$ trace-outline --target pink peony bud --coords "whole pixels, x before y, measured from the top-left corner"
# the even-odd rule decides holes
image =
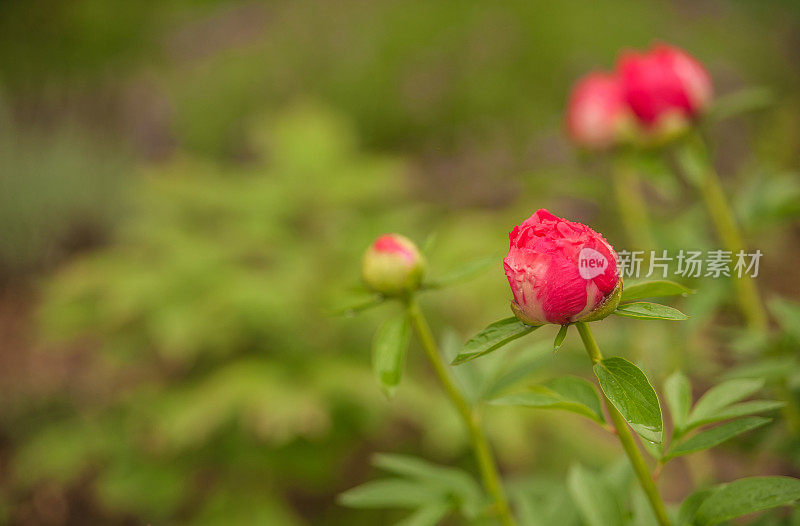
[[[611,313],[617,306],[622,287],[617,267],[617,254],[601,234],[584,225],[559,218],[544,209],[540,209],[509,233],[510,249],[504,261],[504,267],[514,298],[511,304],[513,313],[523,322],[532,325],[539,325],[549,323],[560,324],[601,319]]]
[[[621,84],[617,76],[613,74],[594,72],[580,79],[573,87],[568,104],[566,119],[567,132],[572,141],[579,146],[591,149],[604,149],[621,143],[634,125],[634,118],[625,100]]]
[[[645,54],[633,52],[623,54],[618,61],[617,67],[621,80],[625,98],[632,110],[645,126],[651,129],[658,127],[676,128],[699,115],[708,105],[712,98],[713,91],[710,77],[701,64],[685,52],[677,48],[661,44],[655,46]]]
[[[415,290],[420,286],[425,264],[424,259],[415,244],[404,236],[397,234],[384,234],[375,241],[364,254],[362,261],[362,277],[367,286],[377,292],[390,296],[394,296]]]

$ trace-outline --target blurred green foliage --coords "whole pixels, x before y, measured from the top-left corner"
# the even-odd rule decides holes
[[[362,359],[336,351],[359,342],[338,341],[323,319],[322,302],[347,254],[338,233],[362,228],[358,208],[390,194],[400,163],[384,157],[356,157],[350,131],[329,115],[306,107],[279,119],[273,131],[263,130],[253,140],[269,142],[275,149],[275,169],[259,164],[237,171],[183,159],[153,170],[139,181],[134,215],[120,227],[117,247],[75,262],[48,286],[42,317],[43,330],[57,342],[88,336],[102,344],[97,366],[109,395],[70,410],[21,448],[15,470],[28,482],[55,476],[68,483],[93,468],[97,499],[108,509],[161,521],[178,519],[203,524],[224,513],[230,524],[239,512],[241,524],[252,524],[253,514],[242,512],[256,505],[266,524],[297,523],[296,513],[282,503],[300,475],[304,485],[336,484],[336,476],[351,444],[349,437],[373,428],[384,404]],[[322,198],[310,189],[323,187],[334,175],[338,186]]]
[[[239,522],[250,525],[256,513],[271,524],[294,524],[304,519],[302,511],[287,504],[306,495],[330,495],[330,501],[305,519],[334,521],[345,512],[328,510],[334,494],[350,485],[345,471],[355,439],[380,438],[391,415],[420,430],[433,453],[465,456],[463,431],[436,389],[408,379],[391,412],[369,369],[369,325],[329,318],[330,307],[348,296],[347,285],[357,277],[354,262],[375,233],[391,227],[398,211],[386,205],[404,193],[399,176],[406,167],[394,158],[358,153],[354,134],[338,116],[304,103],[284,113],[264,118],[249,137],[268,164],[258,162],[234,169],[183,157],[148,171],[136,185],[133,214],[119,226],[114,246],[74,261],[47,284],[39,318],[43,338],[54,348],[75,341],[91,342],[100,352],[83,363],[82,381],[90,396],[77,402],[56,395],[38,400],[39,409],[58,416],[31,424],[21,413],[21,426],[12,433],[21,443],[12,468],[20,483],[15,489],[18,496],[47,480],[69,487],[85,483],[100,507],[118,515],[202,524],[222,515]],[[546,345],[515,360],[495,360],[479,381],[461,378],[477,398],[514,385],[540,370],[550,349]],[[524,421],[498,418],[493,433],[507,446],[505,456],[517,456],[527,449]],[[450,252],[491,233],[475,229],[451,237]],[[456,334],[447,346],[455,354],[460,338]],[[406,218],[426,214],[406,208]],[[464,313],[465,305],[450,306]]]
[[[2,233],[0,237],[0,280],[31,273],[54,265],[66,255],[79,249],[95,246],[107,239],[119,213],[129,175],[124,153],[112,145],[97,144],[97,139],[73,125],[42,134],[14,125],[4,103],[0,100],[0,214]]]
[[[618,50],[662,39],[686,47],[708,64],[721,94],[755,83],[773,88],[776,102],[764,111],[711,125],[718,161],[744,225],[766,252],[761,282],[770,295],[799,296],[796,277],[800,116],[800,71],[796,50],[800,15],[796,2],[632,2],[367,2],[184,0],[133,2],[5,1],[0,14],[0,78],[8,108],[0,120],[0,267],[3,282],[29,286],[36,313],[34,344],[51,353],[37,368],[72,363],[63,385],[9,395],[1,420],[6,469],[0,486],[4,520],[13,524],[388,524],[404,515],[395,511],[350,511],[335,504],[335,495],[370,478],[368,459],[376,451],[406,452],[473,471],[460,426],[411,346],[408,371],[394,401],[386,402],[369,369],[369,342],[388,305],[355,320],[328,316],[356,281],[359,254],[377,233],[399,231],[419,241],[437,234],[429,255],[434,279],[462,261],[503,252],[507,230],[540,206],[590,222],[618,247],[625,243],[602,166],[575,156],[560,134],[561,112],[571,81],[589,69],[610,66]],[[731,361],[754,352],[721,329],[736,318],[721,280],[698,280],[681,310],[693,315],[684,328],[635,330],[615,319],[601,325],[597,337],[655,373],[654,384],[679,366],[688,372],[704,388],[723,372],[767,377],[771,384],[797,393],[797,304],[776,299],[773,313],[784,329],[770,344],[769,359],[728,371]],[[621,495],[630,476],[608,461],[618,448],[571,417],[493,408],[484,418],[513,484],[510,489],[520,514],[531,524],[580,523],[566,496],[581,478],[602,477]],[[542,379],[560,372],[588,373],[573,337],[552,359],[550,330],[540,340],[456,373],[472,397],[495,396],[531,377]],[[507,315],[507,292],[498,263],[469,285],[429,294],[423,301],[450,351],[487,322]],[[657,159],[640,160],[659,244],[668,249],[706,247],[713,243],[692,193]],[[728,449],[737,467],[753,463],[755,445],[746,441]],[[704,474],[665,474],[677,501],[688,477],[714,479],[710,471]],[[24,353],[11,338],[2,355]],[[797,446],[779,450],[798,465]],[[575,459],[599,472],[569,466]],[[6,300],[17,315],[17,295]]]

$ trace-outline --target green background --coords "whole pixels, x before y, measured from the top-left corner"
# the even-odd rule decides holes
[[[0,482],[0,520],[10,524],[258,524],[385,525],[404,517],[403,510],[352,510],[336,504],[336,494],[378,476],[369,459],[376,452],[406,453],[475,471],[464,433],[414,343],[395,399],[386,400],[369,368],[373,330],[396,308],[389,304],[355,318],[330,315],[357,283],[360,253],[381,232],[400,232],[421,243],[435,235],[428,256],[433,277],[472,259],[493,256],[497,262],[473,281],[422,298],[436,331],[456,346],[491,321],[508,316],[509,293],[501,265],[509,230],[539,208],[594,226],[619,250],[626,245],[604,161],[575,152],[562,133],[563,110],[571,83],[589,70],[611,68],[619,51],[664,40],[687,49],[708,67],[719,96],[762,85],[773,92],[770,107],[710,125],[715,160],[751,246],[764,251],[758,283],[784,331],[780,345],[796,352],[799,337],[800,251],[800,3],[789,1],[644,1],[516,2],[312,0],[259,2],[221,1],[6,1],[0,6]],[[677,303],[693,319],[679,326],[617,318],[596,325],[601,347],[643,365],[659,389],[665,376],[681,367],[701,393],[738,363],[753,363],[753,350],[730,334],[739,320],[728,282],[708,279],[690,283],[701,292]],[[575,460],[598,469],[614,465],[620,452],[612,437],[572,415],[497,407],[486,413],[485,424],[507,478],[562,499],[567,470]],[[678,459],[661,477],[666,501],[678,502],[692,486],[756,474],[800,475],[800,446],[788,423],[778,422],[688,463]],[[690,185],[671,174],[671,164],[652,156],[640,164],[659,249],[717,249],[707,218]],[[592,377],[575,333],[553,358],[554,329],[545,328],[482,362],[484,373],[502,386],[546,379],[563,372]],[[796,397],[798,369],[791,354],[782,362],[763,356],[754,361]],[[789,521],[779,513],[764,521]]]

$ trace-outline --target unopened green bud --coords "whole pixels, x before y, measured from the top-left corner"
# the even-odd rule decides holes
[[[424,259],[416,246],[410,239],[398,234],[386,234],[381,236],[367,249],[362,260],[362,277],[367,286],[376,292],[389,296],[396,296],[416,290],[421,283],[425,265]]]

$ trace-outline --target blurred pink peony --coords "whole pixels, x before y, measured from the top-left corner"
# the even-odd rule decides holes
[[[513,293],[512,310],[522,322],[532,325],[539,325],[548,323],[559,324],[600,319],[608,315],[616,308],[622,287],[617,268],[617,254],[601,234],[584,225],[559,218],[544,209],[540,209],[509,233],[510,249],[504,261],[505,272]]]
[[[688,54],[677,48],[661,44],[652,47],[647,53],[629,52],[622,55],[618,61],[617,66],[625,99],[631,109],[646,127],[651,128],[666,126],[675,127],[700,114],[711,102],[713,91],[710,77],[701,64]]]
[[[367,286],[377,292],[392,296],[417,289],[421,282],[425,264],[424,259],[415,244],[407,237],[397,234],[384,234],[376,239],[364,254],[362,261],[362,277]]]
[[[620,81],[615,74],[595,72],[589,74],[577,81],[572,90],[568,104],[566,119],[566,127],[570,139],[579,146],[590,149],[605,149],[622,142],[628,131],[633,126],[634,118],[626,102]]]

